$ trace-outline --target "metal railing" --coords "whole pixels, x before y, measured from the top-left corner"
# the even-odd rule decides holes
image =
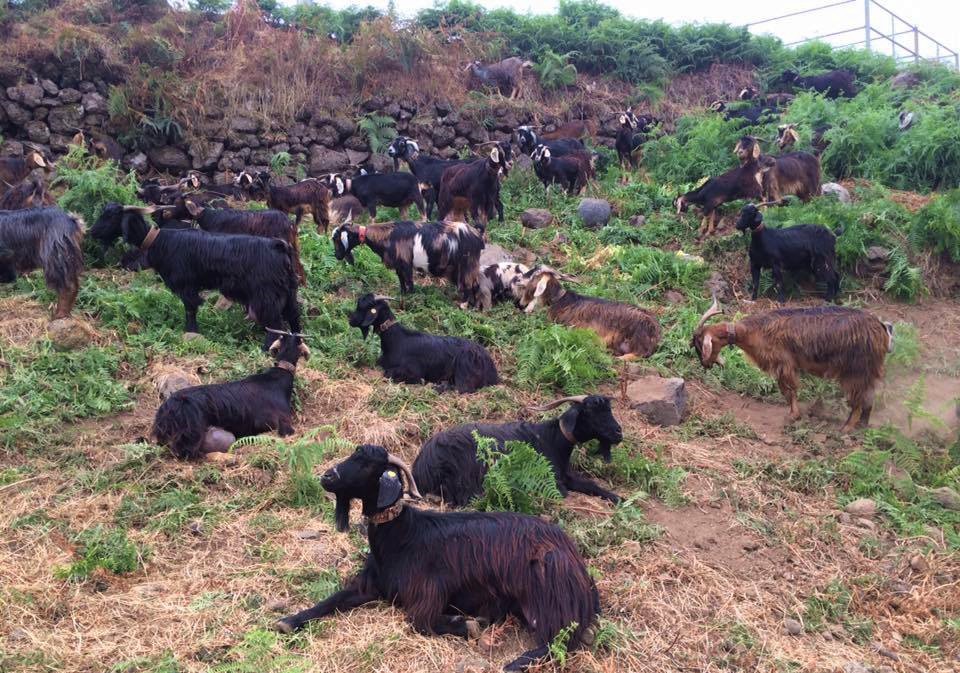
[[[837,39],[847,35],[862,35],[862,39],[837,45],[837,49],[861,46],[872,51],[883,51],[889,46],[892,57],[899,62],[913,62],[928,61],[944,64],[960,70],[960,53],[940,42],[908,21],[888,9],[875,0],[838,0],[831,3],[746,24],[748,29],[794,17],[827,10],[856,3],[863,4],[863,25],[805,38],[786,44],[792,46],[818,40]],[[889,32],[884,32],[878,28],[881,22],[885,25],[888,18],[890,27]]]

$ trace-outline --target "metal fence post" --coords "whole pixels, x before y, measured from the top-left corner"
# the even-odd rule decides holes
[[[913,26],[914,44],[914,58],[915,64],[919,64],[920,60],[919,43],[919,32],[917,26]]]
[[[870,8],[871,0],[864,0],[865,28],[865,47],[867,51],[871,50],[871,36],[870,13]]]

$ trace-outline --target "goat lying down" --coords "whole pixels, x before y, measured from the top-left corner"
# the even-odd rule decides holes
[[[424,444],[413,465],[413,474],[421,491],[438,495],[446,502],[459,507],[465,506],[481,492],[487,467],[477,459],[477,448],[473,433],[495,439],[499,451],[504,451],[506,442],[519,441],[527,443],[550,462],[555,474],[558,489],[564,496],[570,490],[600,497],[615,503],[619,502],[619,497],[571,468],[570,459],[576,445],[596,439],[599,443],[598,452],[607,463],[611,460],[610,447],[622,441],[622,430],[612,413],[609,397],[583,395],[559,399],[535,410],[545,411],[567,403],[571,404],[561,417],[540,423],[518,422],[501,424],[471,423],[454,427],[436,434]]]
[[[196,460],[211,454],[226,451],[235,438],[275,431],[282,437],[294,433],[291,422],[293,411],[291,401],[297,365],[300,357],[309,358],[309,350],[297,334],[281,334],[268,349],[276,359],[275,365],[264,371],[237,381],[184,388],[172,394],[159,408],[155,417],[153,433],[159,443],[168,447],[177,458]],[[219,429],[228,433],[225,441],[222,434],[211,433],[211,429]]]
[[[335,518],[338,531],[348,531],[351,500],[361,500],[370,550],[360,571],[344,587],[316,605],[278,621],[275,628],[288,634],[310,621],[380,601],[402,608],[417,633],[478,638],[482,622],[500,622],[512,615],[531,632],[537,646],[507,664],[505,671],[520,671],[549,657],[550,644],[561,630],[575,625],[566,644],[570,651],[593,643],[595,622],[600,611],[599,593],[574,542],[558,527],[535,516],[508,513],[442,512],[422,510],[408,505],[401,499],[405,485],[413,497],[420,497],[408,466],[380,446],[364,445],[321,477],[321,486],[336,496]]]
[[[349,317],[349,326],[359,328],[365,339],[371,329],[381,337],[381,355],[378,362],[387,377],[396,382],[413,384],[434,383],[440,391],[453,389],[460,393],[471,393],[483,387],[497,384],[499,380],[495,364],[487,351],[476,342],[456,337],[431,335],[409,329],[398,323],[387,302],[389,298],[367,294],[359,298],[356,309]]]
[[[797,420],[800,416],[797,394],[800,373],[805,373],[822,378],[836,380],[845,394],[851,411],[840,431],[845,432],[868,424],[874,402],[876,388],[883,378],[885,359],[893,344],[893,326],[864,311],[836,306],[774,310],[749,316],[738,322],[706,326],[707,320],[723,311],[714,297],[714,303],[703,316],[692,338],[692,344],[704,368],[710,368],[720,360],[720,351],[727,346],[738,346],[758,368],[775,378],[790,407],[790,419]]]

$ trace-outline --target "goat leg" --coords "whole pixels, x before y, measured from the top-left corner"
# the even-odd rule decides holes
[[[358,587],[350,587],[334,593],[334,594],[312,607],[277,621],[274,629],[284,633],[292,633],[310,621],[324,617],[335,612],[344,612],[371,602],[378,600],[379,596],[371,592],[365,591]]]
[[[524,653],[519,657],[505,666],[503,671],[522,671],[536,664],[547,657],[549,650],[547,645],[542,646]]]
[[[57,304],[54,311],[54,319],[61,319],[69,317],[71,313],[77,297],[79,288],[77,284],[70,284],[61,290],[58,294]]]
[[[614,493],[603,488],[589,478],[572,470],[568,470],[564,477],[565,484],[569,490],[593,496],[596,496],[616,504],[620,502],[620,497]]]

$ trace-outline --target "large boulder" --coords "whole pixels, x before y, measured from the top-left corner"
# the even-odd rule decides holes
[[[950,487],[944,486],[931,491],[931,496],[933,500],[943,508],[955,511],[960,511],[960,494]]]
[[[45,144],[50,141],[50,132],[47,126],[44,122],[35,120],[27,123],[25,127],[29,140],[34,143]]]
[[[595,199],[589,198],[581,200],[578,208],[578,212],[585,226],[592,228],[599,228],[605,226],[609,221],[612,213],[612,209],[609,202],[601,199]]]
[[[215,169],[224,151],[224,142],[213,141],[215,142],[195,142],[191,144],[189,152],[192,162],[193,169],[203,171]]]
[[[82,95],[81,104],[84,108],[87,114],[96,114],[105,115],[108,111],[107,101],[101,94],[94,92]]]
[[[330,173],[339,172],[346,170],[350,167],[350,162],[347,156],[344,152],[340,152],[326,148],[320,145],[311,146],[308,172],[312,176],[319,176]]]
[[[637,379],[629,384],[626,391],[630,407],[640,412],[650,424],[664,426],[680,425],[685,415],[687,408],[687,396],[685,386],[685,381],[681,378],[662,378],[658,376],[647,376]]]
[[[3,108],[6,117],[10,123],[18,126],[22,126],[32,119],[32,113],[27,109],[13,101],[5,100],[0,104]]]
[[[187,171],[191,168],[192,164],[190,159],[182,149],[172,146],[165,146],[152,149],[148,152],[150,163],[157,169],[161,171],[166,171],[174,173]]]
[[[922,82],[922,78],[918,73],[907,71],[902,71],[894,76],[891,80],[890,85],[893,88],[909,89],[919,86]]]
[[[56,83],[49,79],[43,79],[40,83],[41,87],[47,95],[52,96],[58,96],[60,89]]]
[[[6,93],[9,99],[30,108],[39,106],[44,96],[44,90],[40,85],[34,84],[22,84],[18,86],[7,88]]]
[[[456,138],[456,132],[452,127],[440,125],[435,127],[432,132],[432,138],[434,145],[438,148],[444,148],[449,146]]]
[[[84,109],[82,105],[72,103],[50,110],[47,120],[47,124],[52,132],[67,135],[75,134],[77,130],[81,125],[84,114]]]
[[[541,229],[549,227],[554,222],[554,218],[551,212],[545,209],[528,209],[521,214],[520,219],[523,226],[530,229]]]

